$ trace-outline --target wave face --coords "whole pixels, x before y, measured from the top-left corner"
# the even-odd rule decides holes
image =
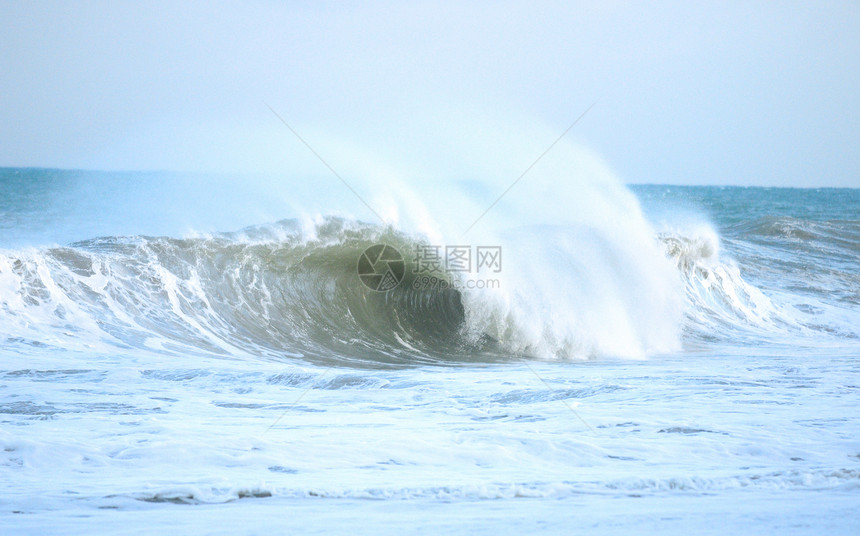
[[[0,255],[0,279],[3,290],[3,323],[6,339],[23,344],[52,344],[85,348],[109,345],[181,354],[212,353],[228,356],[299,357],[318,359],[360,360],[367,356],[382,362],[428,361],[427,356],[453,356],[472,350],[458,335],[465,316],[459,293],[449,289],[412,290],[407,281],[392,292],[375,292],[359,281],[355,265],[363,250],[377,243],[388,243],[405,250],[411,244],[404,236],[387,229],[332,218],[312,228],[312,239],[295,220],[211,238],[185,239],[135,237],[94,239],[64,247]]]

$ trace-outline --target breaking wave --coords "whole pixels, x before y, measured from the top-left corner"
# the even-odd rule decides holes
[[[0,323],[8,347],[43,345],[82,350],[123,348],[189,355],[197,353],[270,359],[298,359],[337,364],[443,363],[533,357],[545,358],[636,357],[675,348],[682,333],[686,340],[705,342],[749,335],[815,330],[815,323],[798,321],[797,310],[777,303],[743,278],[737,265],[720,258],[720,239],[710,227],[691,233],[660,233],[656,241],[665,249],[665,266],[675,265],[667,277],[660,260],[642,259],[591,227],[543,227],[510,233],[507,244],[517,244],[517,256],[510,252],[494,288],[467,288],[463,275],[447,271],[430,287],[417,269],[413,253],[428,242],[387,227],[338,218],[324,218],[310,224],[292,220],[204,238],[113,237],[90,240],[63,247],[10,251],[0,254]],[[357,262],[363,251],[376,244],[387,244],[401,252],[405,260],[403,279],[395,288],[379,293],[358,278]],[[633,268],[644,262],[654,262],[644,276]]]

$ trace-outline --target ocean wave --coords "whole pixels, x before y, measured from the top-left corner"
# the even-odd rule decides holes
[[[638,337],[661,337],[659,330],[633,325],[632,315],[647,319],[651,304],[626,295],[626,289],[639,285],[610,239],[589,229],[542,231],[557,238],[536,243],[498,280],[508,288],[470,288],[462,275],[449,270],[434,276],[435,285],[427,285],[411,254],[427,240],[384,227],[340,218],[324,218],[310,225],[292,220],[204,238],[179,239],[160,237],[105,237],[53,248],[10,251],[0,254],[0,312],[6,343],[10,348],[40,345],[83,350],[121,348],[190,355],[252,356],[267,359],[302,358],[316,362],[393,364],[489,361],[519,356],[554,357],[587,357],[600,354],[601,343],[622,341],[639,354]],[[382,293],[359,276],[364,251],[383,244],[403,253],[402,282]],[[573,306],[596,317],[608,334],[602,340],[571,318],[561,318],[555,313]],[[597,297],[587,295],[589,283],[606,287]]]
[[[771,215],[757,218],[734,225],[733,231],[748,238],[782,239],[800,244],[815,245],[821,246],[831,242],[854,251],[860,251],[860,220],[815,220],[796,217]]]
[[[797,226],[797,220],[790,218],[765,218],[732,230],[737,237],[732,242],[746,263],[740,266],[731,256],[722,255],[721,237],[709,225],[683,231],[661,232],[659,236],[668,257],[674,261],[684,282],[686,301],[685,335],[688,341],[730,341],[743,342],[768,340],[775,342],[797,341],[817,336],[829,336],[841,339],[856,339],[859,335],[853,328],[853,315],[839,303],[856,301],[856,289],[851,288],[858,275],[851,268],[841,271],[837,262],[823,275],[810,252],[797,247],[786,253],[771,241],[761,244],[754,242],[762,237],[761,230],[771,231],[776,223]],[[764,290],[749,280],[752,276],[767,282],[774,277],[780,285]],[[819,250],[824,246],[803,238],[803,248]],[[783,229],[779,236],[795,236],[792,231],[787,234]]]
[[[759,289],[745,280],[737,266],[731,262],[721,259],[719,237],[712,229],[705,227],[689,234],[661,233],[660,237],[668,256],[674,260],[685,284],[686,304],[686,331],[690,337],[700,340],[714,340],[726,338],[726,329],[736,333],[758,328],[759,333],[781,332],[791,324],[777,305]]]
[[[817,329],[813,322],[798,320],[797,311],[775,302],[758,288],[745,280],[735,263],[721,258],[719,236],[709,226],[690,232],[662,232],[657,237],[664,250],[666,266],[648,251],[589,227],[544,227],[511,234],[507,244],[519,253],[510,256],[496,288],[469,288],[462,274],[450,271],[434,275],[435,284],[428,286],[412,255],[428,240],[383,226],[330,217],[309,224],[291,220],[203,238],[105,237],[52,248],[0,252],[0,333],[9,349],[40,346],[84,350],[132,349],[182,355],[219,355],[230,358],[303,359],[319,363],[388,365],[493,361],[520,357],[579,358],[606,355],[636,357],[673,348],[680,328],[687,340],[703,341]],[[402,257],[402,267],[390,289],[379,291],[383,276],[370,280],[360,277],[365,252],[374,247],[381,256],[386,245]]]

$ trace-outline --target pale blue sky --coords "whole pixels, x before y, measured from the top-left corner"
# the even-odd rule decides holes
[[[440,2],[248,2],[204,4],[4,1],[0,5],[0,166],[265,172],[286,174],[319,171],[319,166],[266,108],[268,102],[347,176],[350,168],[339,152],[370,146],[395,159],[401,170],[422,159],[445,162],[448,150],[463,158],[492,159],[493,137],[480,134],[499,129],[515,140],[518,133],[537,147],[546,146],[595,100],[597,104],[568,137],[601,155],[622,179],[629,182],[860,187],[860,2],[635,2],[480,2],[464,4]],[[465,150],[463,132],[476,132]],[[533,136],[535,124],[546,134]]]

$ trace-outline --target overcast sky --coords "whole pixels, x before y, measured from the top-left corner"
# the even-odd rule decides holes
[[[328,159],[339,162],[339,147],[401,147],[399,166],[408,168],[410,158],[445,160],[448,149],[463,156],[462,135],[501,129],[528,136],[535,147],[545,147],[591,104],[596,104],[567,137],[597,152],[626,182],[860,187],[860,8],[859,2],[634,2],[257,2],[176,4],[149,2],[1,2],[0,7],[0,165],[101,169],[303,173],[319,165],[266,107],[267,102]],[[491,157],[492,135],[469,149],[476,159]],[[544,135],[531,135],[539,124]]]

